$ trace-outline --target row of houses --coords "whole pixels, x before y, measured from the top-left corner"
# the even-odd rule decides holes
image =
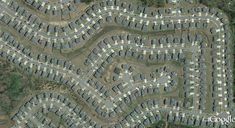
[[[213,43],[210,48],[213,48],[212,55],[213,59],[211,60],[213,72],[212,73],[212,85],[213,91],[211,95],[212,95],[213,104],[212,107],[212,111],[221,111],[225,109],[226,110],[231,111],[231,108],[233,108],[232,101],[233,103],[233,94],[231,90],[232,86],[231,82],[233,81],[231,77],[233,75],[228,75],[226,74],[231,74],[232,69],[231,62],[231,57],[230,53],[231,49],[230,48],[231,38],[230,34],[231,30],[229,28],[227,24],[227,21],[225,19],[224,21],[220,20],[221,24],[221,28],[212,28],[210,32],[212,36],[211,38],[212,38]],[[224,16],[219,13],[216,13],[216,15],[225,18]]]
[[[32,7],[36,10],[40,12],[51,16],[55,16],[69,19],[68,15],[72,14],[73,13],[78,13],[76,12],[80,10],[77,9],[77,4],[81,3],[81,1],[79,0],[62,0],[57,3],[53,2],[55,3],[45,0],[47,1],[41,1],[29,0],[25,0],[25,3],[31,7]]]
[[[54,43],[51,43],[47,40],[41,42],[44,42],[43,45],[49,45],[49,47],[55,47],[59,49],[63,48],[68,49],[72,48],[77,44],[79,44],[79,42],[74,40],[76,39],[80,40],[76,37],[75,39],[68,40],[62,38],[63,41],[61,43],[55,44],[55,42],[61,41],[59,40],[54,41]],[[156,24],[154,23],[153,27],[146,27],[149,28],[155,28],[158,30],[164,29],[169,27],[170,26],[172,26],[172,28],[170,27],[170,29],[177,29],[177,28],[182,29],[182,26],[180,26],[183,22],[181,23],[170,23],[171,25],[166,25],[169,23],[164,24]],[[207,28],[207,22],[199,22],[195,21],[195,22],[187,21],[189,22],[183,24],[185,24],[189,23],[189,25],[183,25],[183,26],[187,26],[190,28],[196,27],[197,28]],[[83,30],[79,32],[84,34],[78,37],[83,40],[87,40],[92,34],[96,33],[94,29],[92,27],[88,27],[88,28],[87,32]],[[120,21],[121,24],[126,24],[126,18],[123,19],[119,16],[116,17],[111,19],[118,19],[115,21]],[[73,29],[77,27],[76,26],[81,26],[79,25],[83,24],[82,27],[85,24],[78,22],[74,22],[78,25],[74,26],[75,25],[72,25],[73,22],[71,22],[69,26],[67,28]],[[54,28],[56,27],[47,27],[46,30],[49,31],[51,32],[49,33],[55,33],[57,29]],[[136,25],[134,25],[135,27],[143,29],[143,27],[144,23],[143,23],[139,25],[138,20],[132,22],[136,22]],[[106,23],[100,18],[97,23],[95,19],[94,22],[95,20],[94,26],[97,26],[96,24],[101,24]],[[80,18],[85,20],[86,22],[89,18],[90,23],[92,20],[87,16],[86,16],[83,14]],[[91,12],[88,14],[93,15],[97,15],[95,14],[99,11],[94,11],[92,14]],[[38,40],[39,42],[39,39],[35,38],[34,41],[37,41],[35,42],[36,44]],[[200,7],[199,9],[195,9],[201,11]],[[53,42],[54,39],[51,39],[52,41]],[[129,21],[127,22],[131,22],[133,21]],[[153,25],[148,24],[151,26]],[[96,9],[95,9],[93,10],[98,10]],[[142,9],[141,9],[139,10],[144,10]],[[40,40],[45,40],[43,39],[42,39]],[[65,44],[62,43],[65,42]],[[94,8],[93,6],[92,8]],[[165,22],[164,20],[163,22]],[[152,22],[151,24],[153,24]],[[65,26],[64,28],[66,28]],[[60,30],[59,28],[58,30]],[[98,25],[99,26],[101,25]],[[165,26],[167,27],[164,27]],[[178,26],[180,27],[177,27]]]
[[[18,125],[22,125],[23,122],[29,127],[34,127],[34,124],[31,122],[41,122],[40,126],[44,127],[48,126],[49,127],[57,127],[52,121],[52,120],[45,116],[48,112],[53,113],[62,119],[65,125],[70,128],[73,128],[81,126],[85,126],[89,127],[90,126],[96,128],[102,128],[103,126],[96,122],[95,122],[93,118],[89,117],[83,109],[83,108],[79,107],[75,102],[70,100],[64,96],[60,94],[48,92],[44,92],[33,97],[27,102],[22,106],[21,105],[19,111],[11,118],[16,121]],[[161,103],[155,99],[151,99],[141,103],[137,106],[129,113],[123,117],[120,121],[116,123],[111,126],[116,128],[137,125],[135,126],[143,127],[151,125],[151,124],[161,120],[161,115],[156,110],[161,109],[157,106]],[[163,99],[163,104],[170,106],[177,106],[178,102],[174,99]],[[31,118],[26,116],[31,114]],[[99,113],[98,109],[95,110]],[[24,122],[24,120],[28,120],[26,121]]]
[[[75,128],[81,126],[90,126],[90,125],[99,127],[100,125],[93,121],[93,119],[89,117],[85,111],[73,101],[71,101],[67,98],[64,96],[60,94],[48,92],[44,92],[33,97],[20,108],[19,111],[11,118],[19,124],[21,124],[24,119],[34,121],[38,120],[42,123],[41,126],[44,127],[47,125],[52,126],[50,127],[54,126],[52,122],[51,121],[47,119],[46,121],[45,117],[41,117],[44,115],[48,113],[53,113],[63,120],[65,125],[70,128]],[[32,115],[32,117],[27,117],[27,115]],[[79,122],[81,123],[79,125],[78,121]]]
[[[143,127],[143,128],[159,121],[162,119],[161,115],[158,110],[160,110],[161,109],[159,105],[161,103],[157,100],[156,99],[152,99],[145,101],[141,103],[136,107],[126,116],[125,115],[125,119],[121,120],[122,121],[114,126],[118,127],[125,127],[126,125],[138,127]],[[170,99],[164,99],[162,100],[164,105],[169,106],[177,106],[178,102],[174,99],[168,98]],[[166,110],[167,112],[171,110]]]
[[[185,124],[185,125],[199,127],[209,127],[224,128],[228,128],[232,126],[232,124],[224,125],[219,122],[213,122],[208,120],[209,117],[205,115],[203,116],[197,114],[199,113],[193,113],[185,112],[175,113],[174,111],[170,111],[168,115],[167,116],[167,120],[168,122]]]
[[[105,66],[113,60],[112,58],[117,57],[115,56],[124,57],[132,57],[137,58],[137,59],[142,61],[145,60],[154,60],[152,61],[161,60],[168,60],[173,59],[175,60],[184,58],[184,54],[182,53],[182,49],[176,50],[178,49],[177,46],[174,45],[176,48],[169,51],[168,52],[168,48],[165,50],[158,49],[160,50],[156,51],[161,53],[155,54],[149,54],[150,51],[144,50],[143,50],[140,48],[146,44],[147,45],[148,45],[147,42],[150,42],[150,41],[142,42],[141,37],[139,40],[141,41],[137,41],[133,43],[132,44],[133,40],[129,40],[129,35],[127,35],[128,39],[125,39],[125,38],[121,40],[118,38],[123,37],[127,37],[122,35],[123,36],[113,36],[110,38],[106,38],[98,43],[97,47],[93,49],[91,53],[87,56],[87,58],[84,63],[87,66],[94,63],[104,52],[109,51],[110,53],[110,50],[104,50],[110,48],[111,46],[116,47],[120,47],[119,49],[122,49],[115,52],[111,50],[112,54],[107,58],[103,58],[108,62],[104,62],[98,69],[97,76],[101,76],[105,68],[104,66]],[[166,44],[159,44],[160,48],[168,47],[169,47],[170,43]],[[153,43],[156,41],[151,40],[151,43],[152,47],[155,48],[157,43]],[[201,41],[201,40],[200,36],[196,36],[195,42],[196,41]],[[117,42],[121,44],[121,47],[119,46],[115,46]],[[140,47],[138,51],[133,49],[136,47]],[[182,44],[178,46],[181,47],[185,47],[185,44]],[[154,49],[150,50],[153,51],[154,51]],[[131,49],[129,48],[134,47]],[[193,41],[195,40],[190,40]],[[134,44],[137,43],[139,44]],[[138,52],[140,51],[141,53]],[[161,54],[164,53],[166,54]]]
[[[11,33],[2,32],[0,36],[4,41],[9,42],[8,44],[20,51],[25,55],[26,55],[31,58],[32,57],[41,62],[44,62],[49,64],[58,65],[63,69],[69,70],[76,73],[78,76],[81,72],[80,68],[75,68],[75,66],[70,62],[60,59],[55,58],[45,54],[32,54],[30,49],[24,48],[23,45],[19,44],[10,34]],[[21,59],[17,58],[12,57],[14,56],[9,56],[8,59],[9,59],[14,63],[15,63],[20,66],[21,65],[22,65]],[[48,79],[53,80],[53,76],[57,75],[55,74],[53,74],[49,77],[48,74],[50,71],[51,70],[47,70],[47,72],[44,72],[45,77],[50,78]],[[5,53],[2,51],[1,53],[2,57],[7,57]],[[35,71],[41,73],[37,73],[35,74],[41,75],[43,74],[43,71]],[[30,72],[31,74],[32,72],[32,68]]]

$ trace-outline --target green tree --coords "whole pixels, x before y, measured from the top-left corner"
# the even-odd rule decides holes
[[[83,2],[87,4],[88,4],[94,1],[95,0],[81,0],[81,2]]]
[[[165,2],[165,0],[140,0],[143,5],[151,7],[160,7],[164,6]]]
[[[23,90],[21,82],[21,76],[15,73],[14,74],[10,74],[9,79],[9,81],[7,91],[9,97],[13,100],[17,100],[18,97],[22,94]]]

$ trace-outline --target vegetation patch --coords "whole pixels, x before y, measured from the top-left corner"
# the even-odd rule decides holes
[[[88,4],[94,1],[95,0],[81,0],[81,2],[83,2],[87,4]]]
[[[165,1],[163,0],[140,0],[143,5],[151,7],[163,7],[165,3]]]

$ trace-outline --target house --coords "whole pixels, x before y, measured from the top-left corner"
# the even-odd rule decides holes
[[[1,21],[2,21],[7,24],[9,24],[11,20],[10,16],[6,14],[1,17]]]
[[[156,11],[151,8],[148,8],[148,7],[144,9],[143,13],[147,15],[149,17],[154,17],[156,15]]]
[[[109,6],[114,6],[115,2],[114,4],[114,1],[106,1],[106,5]]]
[[[104,24],[104,19],[100,19],[97,21],[100,25]]]
[[[138,7],[137,5],[137,10],[135,11],[138,15],[138,13],[141,13],[139,14],[144,13],[145,9],[146,8],[140,5]]]
[[[143,26],[143,24],[139,22],[138,21],[135,25],[135,28],[139,30],[141,30],[141,29]]]
[[[107,16],[106,18],[106,22],[111,23],[109,22],[113,22],[113,17],[111,16]]]
[[[121,17],[117,16],[115,17],[115,21],[117,24],[121,24],[122,22],[122,21]]]
[[[128,12],[130,12],[134,11],[135,4],[134,4],[128,3],[130,4],[127,4],[126,8]]]
[[[147,89],[145,89],[141,88],[140,90],[141,92],[141,96],[143,96],[147,94]]]
[[[196,27],[196,23],[194,22],[190,22],[189,25],[190,28],[195,28]]]
[[[182,24],[180,23],[175,23],[174,26],[175,29],[181,29],[182,28]]]
[[[116,85],[119,90],[119,91],[123,92],[124,89],[123,84],[124,83],[118,83],[120,84]]]
[[[135,21],[130,21],[128,27],[132,29],[135,29],[136,23]]]
[[[148,26],[145,22],[141,29],[142,31],[147,32],[148,30]]]
[[[122,23],[123,26],[127,27],[130,23],[130,21],[125,18],[123,18]]]
[[[91,28],[92,29],[88,29],[88,32],[87,30],[88,35],[93,35],[95,32],[95,30]]]
[[[95,128],[102,128],[99,124],[95,124],[94,127]]]
[[[137,58],[139,61],[143,61],[144,59],[144,55],[143,54],[139,54]]]
[[[182,25],[182,28],[187,29],[189,28],[189,23],[188,22],[184,22]]]
[[[148,119],[150,118],[148,118],[144,120],[143,123],[146,127],[147,124],[147,126],[151,124],[150,120]]]

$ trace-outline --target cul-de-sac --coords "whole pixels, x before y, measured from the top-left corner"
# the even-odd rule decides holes
[[[235,50],[234,46],[235,36],[235,1],[231,0],[0,0],[0,128],[235,128],[235,100],[234,67]]]

